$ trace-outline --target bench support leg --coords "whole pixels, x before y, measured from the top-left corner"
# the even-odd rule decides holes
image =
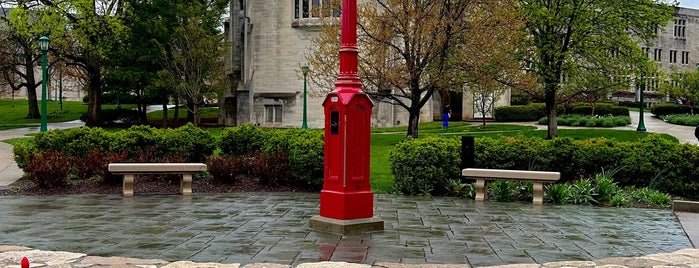
[[[486,197],[486,193],[487,189],[486,190],[485,180],[481,179],[477,179],[476,182],[476,193],[475,200],[478,201],[484,201]]]
[[[533,199],[533,204],[543,204],[543,195],[544,197],[543,188],[543,183],[541,182],[533,182],[533,195],[532,193]]]
[[[182,175],[181,184],[181,194],[185,196],[189,196],[192,195],[192,174],[184,174]]]
[[[134,188],[133,184],[134,182],[134,175],[132,174],[125,174],[123,178],[123,196],[128,197],[133,196]]]

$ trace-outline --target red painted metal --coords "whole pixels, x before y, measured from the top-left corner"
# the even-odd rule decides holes
[[[21,259],[21,268],[29,268],[30,266],[30,264],[28,259],[26,256]]]
[[[370,138],[371,116],[373,104],[369,97],[361,90],[361,82],[358,75],[358,56],[356,26],[357,22],[356,5],[356,0],[342,0],[342,32],[340,54],[340,73],[336,82],[334,91],[328,94],[323,104],[325,113],[325,136],[324,185],[320,195],[320,216],[344,220],[373,217],[373,194],[371,190],[369,170],[370,160]]]

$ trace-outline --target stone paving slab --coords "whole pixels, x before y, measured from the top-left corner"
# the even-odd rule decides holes
[[[126,198],[115,195],[1,197],[0,202],[0,244],[23,246],[40,249],[83,253],[93,256],[162,260],[168,262],[183,261],[248,265],[258,263],[275,263],[289,266],[326,261],[366,264],[395,263],[415,265],[464,264],[476,267],[518,264],[542,264],[561,261],[587,261],[618,257],[634,257],[652,254],[672,252],[693,247],[671,210],[541,205],[522,203],[476,202],[464,199],[440,197],[431,198],[388,195],[375,195],[375,215],[385,220],[385,230],[379,233],[342,236],[309,231],[308,220],[318,213],[318,193],[238,193],[223,195],[197,195],[186,197],[173,195]]]
[[[0,245],[0,268],[20,268],[19,263],[24,256],[30,260],[30,267],[63,268],[110,267],[157,268],[288,268],[294,267],[299,268],[426,268],[471,268],[469,264],[411,264],[384,262],[378,262],[371,264],[365,264],[341,262],[326,262],[303,263],[295,266],[272,263],[254,263],[243,265],[236,263],[229,264],[213,263],[202,263],[187,261],[178,261],[170,263],[162,260],[141,260],[132,258],[114,257],[101,257],[89,256],[80,253],[45,251],[30,249],[22,247]],[[670,253],[653,254],[639,257],[620,257],[591,261],[561,261],[538,264],[529,263],[492,266],[479,266],[490,268],[551,268],[574,267],[606,267],[611,268],[640,267],[699,267],[699,249],[683,249]]]

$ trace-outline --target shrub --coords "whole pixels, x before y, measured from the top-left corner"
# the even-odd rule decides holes
[[[505,106],[495,107],[493,113],[494,117],[497,122],[516,122],[531,121],[535,121],[544,116],[546,116],[545,109],[541,110],[539,105],[527,105],[525,106]]]
[[[250,167],[251,175],[256,176],[263,184],[272,185],[290,185],[289,163],[286,153],[259,153],[259,154],[249,158],[248,164]]]
[[[262,152],[265,145],[269,140],[270,137],[268,132],[249,124],[231,128],[226,128],[221,134],[219,144],[221,151],[224,155],[242,156],[247,155],[254,155]]]
[[[44,151],[39,153],[38,153],[31,156],[27,165],[24,170],[32,181],[38,186],[42,188],[61,187],[66,186],[68,182],[67,178],[71,168],[70,165],[65,164],[71,162],[70,159],[60,152],[54,151]]]
[[[24,143],[18,144],[13,147],[13,153],[14,157],[13,157],[19,168],[24,169],[29,163],[30,157],[36,153],[36,149],[33,143],[27,142],[29,143]]]
[[[686,114],[690,113],[690,108],[687,106],[683,105],[679,105],[668,103],[664,103],[660,104],[655,104],[651,107],[650,111],[656,116],[658,117],[675,114]]]
[[[591,181],[587,179],[582,179],[575,182],[571,185],[569,190],[570,200],[571,203],[576,204],[588,205],[598,202],[594,198],[593,187]]]
[[[238,181],[238,177],[241,173],[243,169],[242,163],[243,163],[241,158],[232,156],[226,156],[224,157],[214,157],[209,160],[207,167],[209,173],[214,179],[219,181],[223,183],[235,183]]]
[[[596,115],[603,116],[609,115],[616,116],[629,116],[629,111],[628,107],[618,106],[608,103],[597,103],[593,106],[592,104],[588,103],[576,103],[569,105],[566,110],[566,114]]]
[[[437,195],[445,193],[447,182],[451,179],[457,179],[461,176],[459,167],[460,161],[459,153],[460,147],[458,143],[450,139],[439,137],[428,137],[420,139],[408,139],[396,145],[389,155],[391,163],[391,169],[394,176],[394,190],[407,194]]]
[[[318,130],[311,130],[292,129],[281,132],[287,149],[284,153],[288,158],[290,176],[296,180],[299,185],[304,185],[310,189],[314,190],[322,188],[324,173],[324,141],[323,132]]]
[[[611,206],[620,207],[622,207],[627,205],[630,203],[630,199],[628,195],[626,193],[622,192],[619,192],[611,198],[610,203]]]
[[[547,185],[545,188],[545,199],[549,202],[555,204],[566,204],[570,197],[569,190],[569,185],[562,183],[557,184]]]
[[[611,201],[612,198],[620,192],[620,188],[614,181],[611,174],[600,173],[595,176],[595,190],[598,196],[597,200],[601,203],[605,203]]]
[[[698,115],[677,114],[673,115],[668,115],[662,118],[666,121],[673,124],[689,126],[695,126],[699,125],[699,115]]]
[[[209,132],[200,128],[194,127],[191,123],[187,123],[186,125],[176,129],[169,129],[163,132],[157,140],[156,147],[160,153],[162,151],[162,157],[167,157],[172,158],[178,156],[183,157],[186,162],[204,162],[205,158],[213,154],[215,146],[215,139]]]
[[[456,197],[460,197],[471,198],[475,197],[475,188],[473,184],[466,184],[457,179],[449,179],[447,183],[446,195]]]
[[[491,193],[495,198],[496,201],[501,202],[508,202],[513,200],[519,192],[518,182],[507,180],[498,180],[489,184]]]

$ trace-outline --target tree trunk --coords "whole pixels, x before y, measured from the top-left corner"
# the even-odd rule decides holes
[[[194,109],[195,106],[194,103],[189,102],[186,104],[187,112],[187,122],[191,122],[196,125],[196,122],[194,122],[195,118]]]
[[[168,124],[167,125],[168,117],[168,112],[167,101],[164,101],[162,105],[163,109],[162,123],[162,127],[163,129],[167,128]]]
[[[27,118],[34,119],[38,119],[41,117],[38,103],[37,99],[36,86],[36,79],[33,72],[27,72],[26,76],[27,78],[26,85],[27,92],[28,106],[29,110],[28,111]],[[29,61],[27,65],[25,65],[25,70],[33,70],[33,65],[30,58],[27,59]]]
[[[99,126],[101,122],[101,72],[99,67],[89,67],[88,70],[89,81],[88,90],[88,108],[87,115],[86,126],[92,127]]]
[[[175,109],[173,119],[174,124],[176,125],[179,120],[179,98],[175,98]]]
[[[409,114],[409,120],[407,136],[411,136],[414,138],[418,138],[418,127],[420,114],[420,110],[413,107],[412,107],[408,110]]]
[[[556,99],[556,91],[555,86],[547,83],[546,88],[545,96],[546,112],[548,120],[548,124],[547,139],[552,139],[558,137],[557,130],[557,122]]]

